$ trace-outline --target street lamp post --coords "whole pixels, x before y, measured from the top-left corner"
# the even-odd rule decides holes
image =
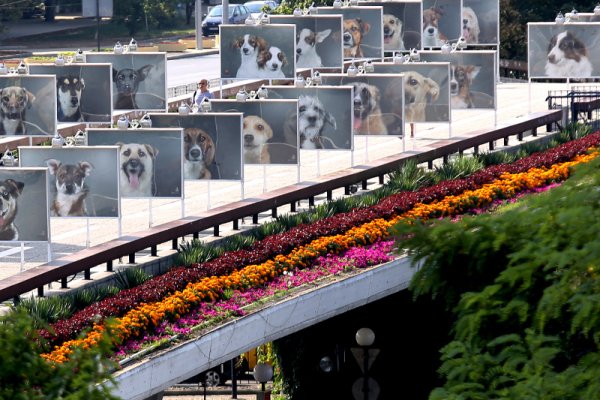
[[[376,381],[375,381],[369,377],[369,370],[373,361],[379,353],[379,349],[372,348],[375,338],[374,332],[369,328],[361,328],[356,332],[355,339],[360,348],[353,348],[351,349],[363,373],[362,380],[360,379],[356,381],[353,388],[354,396],[356,400],[376,400],[379,394],[379,388]]]
[[[273,369],[270,364],[262,363],[257,363],[253,370],[253,374],[256,381],[261,383],[261,400],[268,400],[270,397],[266,391],[265,385],[273,376]]]

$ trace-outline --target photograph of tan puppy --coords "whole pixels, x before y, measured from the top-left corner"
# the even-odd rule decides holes
[[[273,136],[273,131],[270,125],[262,118],[256,115],[249,115],[243,118],[243,147],[244,163],[249,164],[269,164],[271,161],[267,143]]]
[[[23,135],[27,134],[26,116],[26,112],[35,100],[35,95],[23,87],[15,86],[0,88],[0,135]]]
[[[154,174],[155,168],[155,159],[159,152],[157,148],[149,144],[133,143],[125,143],[119,142],[115,144],[120,147],[119,151],[120,159],[120,192],[122,197],[150,197],[154,196],[155,190]]]
[[[370,24],[364,21],[360,18],[353,18],[349,19],[344,19],[343,24],[343,38],[344,58],[356,58],[363,57],[363,52],[361,45],[364,37],[370,30]]]
[[[74,164],[65,164],[56,159],[50,159],[45,162],[49,168],[49,173],[55,177],[56,194],[54,199],[51,204],[50,210],[52,216],[62,217],[71,216],[88,216],[85,200],[89,193],[89,189],[85,182],[85,178],[88,177],[93,169],[93,165],[88,162],[84,161]]]
[[[215,158],[216,147],[213,140],[204,130],[197,128],[184,128],[184,179],[211,179],[212,175],[209,169]]]
[[[384,50],[392,51],[395,50],[405,50],[405,47],[403,39],[403,22],[399,18],[392,14],[383,14],[383,28],[384,46]]]
[[[388,133],[386,125],[382,119],[381,100],[380,90],[377,86],[362,82],[353,82],[352,85],[354,89],[354,98],[353,103],[354,107],[353,130],[354,134],[365,135],[379,135]]]
[[[426,109],[427,105],[433,103],[439,98],[440,92],[440,85],[432,79],[424,76],[418,72],[414,71],[406,71],[404,74],[404,104],[405,118],[407,122],[426,122]],[[385,93],[385,97],[390,100],[390,104],[403,104],[399,101],[394,101],[400,94],[397,89],[399,86],[396,81],[390,84],[386,89]],[[400,114],[401,110],[392,110],[392,111]]]
[[[25,185],[23,182],[16,181],[13,179],[7,179],[0,182],[0,241],[14,241],[19,240],[19,232],[16,225],[14,223],[18,210],[18,199],[22,192]]]

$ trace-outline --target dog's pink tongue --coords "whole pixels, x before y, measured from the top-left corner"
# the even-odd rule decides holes
[[[466,27],[465,29],[464,27],[463,32],[462,34],[465,39],[468,38],[469,34],[469,31]]]
[[[131,187],[135,189],[137,189],[139,186],[139,180],[137,175],[130,175],[129,178],[129,182]]]
[[[3,226],[4,224],[4,217],[2,216],[0,216],[0,226]]]
[[[362,122],[360,118],[358,118],[354,117],[353,122],[353,127],[355,131],[359,130],[361,127]]]
[[[391,37],[387,36],[384,36],[384,42],[385,44],[389,44],[390,43]]]

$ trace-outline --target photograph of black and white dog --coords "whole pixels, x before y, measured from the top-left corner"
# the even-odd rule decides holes
[[[24,187],[24,183],[22,182],[11,179],[6,179],[4,180],[0,180],[0,241],[14,241],[19,240],[19,232],[14,222],[18,212],[18,201]]]
[[[27,135],[26,114],[28,109],[30,109],[35,100],[35,95],[23,87],[15,86],[0,88],[0,135]]]
[[[295,26],[272,23],[268,25],[221,25],[220,30],[221,39],[220,44],[221,78],[242,79],[295,79],[295,57],[296,51]]]
[[[317,7],[317,14],[322,15],[342,14],[344,20],[343,25],[342,42],[344,49],[344,58],[348,59],[365,57],[366,58],[379,58],[383,57],[383,9],[379,6],[355,6],[342,8],[328,7]]]
[[[85,184],[85,180],[91,173],[94,168],[92,164],[86,161],[81,161],[77,163],[68,164],[56,159],[50,159],[45,161],[49,169],[49,173],[54,177],[54,182],[56,189],[55,195],[51,203],[50,209],[52,217],[66,217],[70,216],[83,217],[88,216],[86,205],[86,199],[89,193],[89,187]]]
[[[111,122],[113,105],[111,96],[112,78],[112,66],[108,64],[87,64],[75,64],[59,66],[52,64],[33,64],[29,65],[30,74],[47,74],[56,76],[57,119],[59,123],[74,122]]]
[[[287,115],[284,127],[284,138],[287,143],[297,143],[300,149],[304,150],[327,149],[342,149],[347,150],[352,149],[353,144],[352,131],[352,91],[350,87],[342,87],[323,85],[319,86],[311,86],[302,88],[286,86],[267,86],[270,98],[297,99],[297,110]]]
[[[216,105],[211,112],[196,113],[185,115],[179,115],[175,113],[149,113],[154,128],[184,128],[184,142],[183,146],[184,160],[184,179],[189,180],[240,180],[242,176],[242,124],[243,114],[239,112],[219,112]],[[159,157],[164,156],[162,148]]]
[[[406,121],[411,123],[428,122],[450,122],[450,88],[449,83],[450,77],[449,64],[437,62],[397,64],[382,62],[373,63],[375,73],[404,73],[403,85],[404,93],[399,90],[399,81],[392,81],[382,94],[390,108],[383,111],[390,111],[398,114],[401,107],[404,107]]]
[[[294,24],[296,27],[296,68],[322,68],[326,69],[341,68],[343,61],[342,34],[342,24],[343,20],[340,15],[309,15],[296,17],[291,15],[271,15],[271,23],[288,24]]]
[[[116,217],[120,216],[118,161],[118,148],[114,146],[67,146],[59,148],[54,148],[46,146],[24,146],[19,148],[19,162],[21,167],[46,167],[50,180],[48,189],[49,193],[48,210],[52,217],[82,217],[86,218],[105,217]]]
[[[87,131],[88,145],[116,145],[119,149],[119,177],[120,197],[125,198],[152,198],[156,197],[173,198],[181,198],[183,191],[183,157],[182,153],[183,143],[183,128],[157,128],[153,127],[139,130],[92,128]]]
[[[86,62],[95,63],[112,63],[113,99],[113,107],[117,110],[149,110],[166,111],[166,53],[134,53],[118,54],[86,53]]]
[[[6,167],[0,169],[0,242],[11,241],[43,242],[49,240],[48,218],[48,177],[47,168],[18,168]]]
[[[600,74],[600,32],[596,23],[571,22],[567,24],[560,25],[553,23],[528,23],[528,62],[529,74],[531,78],[549,78],[568,79],[597,78]]]

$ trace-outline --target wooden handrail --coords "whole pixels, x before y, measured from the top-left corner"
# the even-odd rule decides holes
[[[321,176],[308,182],[301,182],[274,190],[254,197],[217,207],[196,216],[190,216],[158,225],[149,229],[115,239],[52,261],[46,264],[29,269],[0,281],[0,301],[12,300],[16,302],[22,294],[38,289],[38,295],[43,295],[43,286],[59,279],[66,283],[66,278],[105,263],[111,266],[113,260],[126,256],[132,257],[136,252],[170,241],[175,247],[178,239],[188,235],[195,235],[204,230],[213,228],[218,237],[218,226],[233,222],[235,227],[238,219],[249,216],[256,216],[262,212],[272,210],[289,203],[293,211],[295,202],[304,199],[314,200],[315,196],[371,179],[377,177],[382,181],[384,175],[398,169],[409,160],[414,160],[419,164],[427,162],[431,165],[434,160],[442,158],[446,161],[450,155],[496,140],[503,139],[507,141],[509,136],[522,134],[527,131],[562,121],[562,110],[551,110],[533,113],[525,117],[516,119],[506,126],[463,134],[459,137],[435,142],[422,151],[393,155]]]

